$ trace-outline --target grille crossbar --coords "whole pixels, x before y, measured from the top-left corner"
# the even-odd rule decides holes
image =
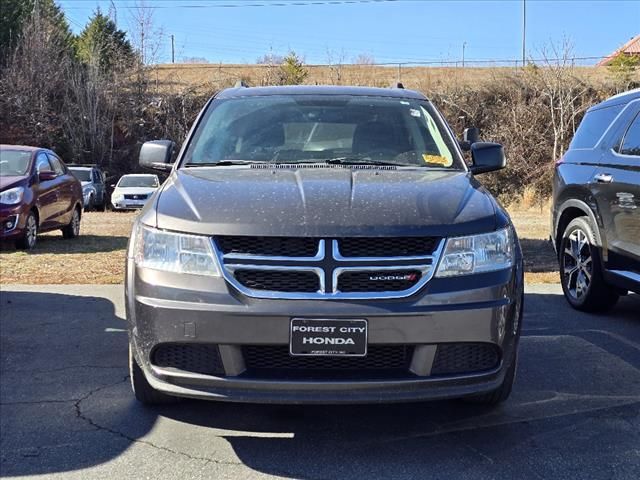
[[[394,238],[382,237],[323,239],[317,238],[257,237],[235,237],[225,236],[214,239],[214,246],[225,279],[238,290],[247,296],[260,298],[307,299],[343,299],[402,298],[414,294],[431,279],[444,245],[444,239],[437,237]],[[384,251],[392,254],[384,257]]]

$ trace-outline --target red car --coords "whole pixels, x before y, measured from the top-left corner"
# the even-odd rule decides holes
[[[0,145],[0,241],[14,241],[17,248],[29,250],[35,248],[37,234],[58,229],[62,230],[64,238],[73,238],[79,235],[82,208],[82,188],[80,183],[71,173],[59,157],[52,151],[41,148],[24,146]]]

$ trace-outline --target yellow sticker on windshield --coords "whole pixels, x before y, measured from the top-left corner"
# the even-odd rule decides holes
[[[452,160],[443,156],[426,154],[426,153],[422,155],[422,157],[425,163],[441,165],[449,168],[452,164]]]

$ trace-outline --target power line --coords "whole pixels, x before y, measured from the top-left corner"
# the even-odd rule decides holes
[[[227,3],[203,4],[156,5],[152,6],[142,5],[123,5],[119,8],[139,10],[140,9],[197,9],[220,8],[244,8],[267,7],[313,6],[328,5],[345,5],[395,3],[404,0],[331,0],[321,1],[315,0],[301,1],[298,0],[285,3],[281,1],[275,2],[249,3],[244,2],[239,4]],[[71,6],[64,9],[85,9],[88,7],[75,7]],[[67,2],[78,2],[83,0],[67,0]]]

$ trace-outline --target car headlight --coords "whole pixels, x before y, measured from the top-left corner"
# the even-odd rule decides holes
[[[122,194],[113,194],[112,196],[112,200],[114,203],[117,202],[122,201],[124,197],[123,196]]]
[[[22,201],[24,194],[24,187],[15,187],[0,193],[0,203],[8,205],[14,205],[19,203]]]
[[[441,260],[436,273],[436,277],[448,277],[494,271],[509,268],[513,265],[514,241],[512,230],[508,227],[491,233],[460,237],[454,237],[447,240]]]
[[[215,276],[220,276],[220,270],[214,253],[211,239],[205,236],[191,235],[164,231],[139,224],[136,228],[134,254],[135,263],[141,267],[171,272]]]

